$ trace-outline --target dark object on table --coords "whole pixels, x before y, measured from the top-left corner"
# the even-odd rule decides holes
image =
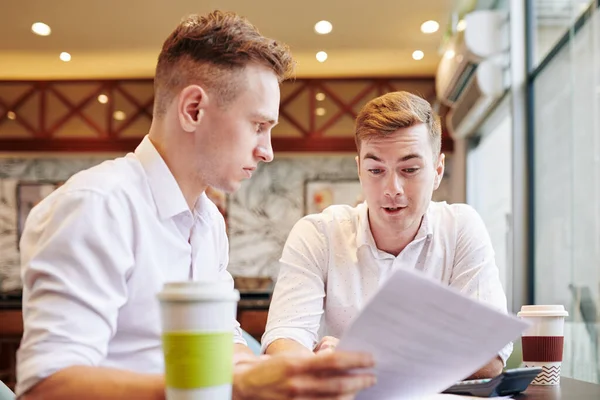
[[[14,290],[10,291],[0,292],[0,309],[15,310],[15,309],[20,310],[22,306],[22,292],[19,288],[19,290]]]
[[[269,277],[234,277],[234,286],[240,293],[240,297],[239,308],[250,309],[263,309],[267,310],[269,306],[273,288],[273,280]]]
[[[542,371],[542,367],[534,367],[530,368],[520,368],[508,370],[492,379],[471,380],[459,382],[446,390],[445,393],[460,395],[483,397],[508,396],[517,394],[525,391],[533,379]]]

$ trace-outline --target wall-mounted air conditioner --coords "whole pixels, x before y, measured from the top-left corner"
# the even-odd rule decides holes
[[[462,138],[472,134],[504,93],[509,84],[504,72],[507,66],[508,50],[508,28],[506,13],[490,10],[470,12],[465,18],[467,28],[462,32],[457,32],[452,38],[447,45],[436,75],[436,91],[438,99],[444,104],[450,107],[446,122],[450,135],[455,138]]]

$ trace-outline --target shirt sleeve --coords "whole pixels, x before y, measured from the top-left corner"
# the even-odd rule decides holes
[[[488,232],[483,221],[475,209],[467,205],[455,205],[457,218],[456,232],[457,238],[453,271],[450,286],[470,297],[478,300],[500,311],[507,313],[507,300],[500,280],[498,267],[495,263],[495,255]],[[505,364],[513,349],[513,343],[508,343],[503,349],[499,351],[499,355]]]
[[[321,317],[324,311],[325,286],[328,257],[328,249],[325,237],[316,225],[318,221],[314,222],[305,217],[296,223],[288,237],[280,261],[280,269],[270,306],[266,330],[261,342],[262,352],[274,341],[278,339],[292,339],[312,350],[317,343]]]
[[[229,260],[229,246],[224,219],[221,214],[218,214],[219,223],[218,236],[220,258],[219,279],[229,282],[232,290],[234,287],[234,282],[232,276],[227,269]],[[234,323],[234,343],[239,344],[248,345],[242,334],[242,330],[237,319]]]
[[[109,341],[116,331],[118,311],[128,298],[126,278],[134,263],[132,251],[132,226],[126,222],[132,219],[119,200],[91,190],[79,190],[53,194],[34,209],[29,217],[20,243],[21,253],[23,288],[23,312],[24,334],[17,356],[17,381],[16,393],[20,396],[41,380],[64,368],[75,365],[96,366],[105,358]]]

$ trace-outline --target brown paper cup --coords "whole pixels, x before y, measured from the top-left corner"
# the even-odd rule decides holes
[[[522,307],[521,311],[517,314],[521,319],[529,321],[532,325],[522,334],[523,363],[525,367],[542,367],[542,371],[532,382],[533,385],[558,385],[560,382],[560,376],[564,342],[564,319],[568,314],[562,305],[531,305]]]

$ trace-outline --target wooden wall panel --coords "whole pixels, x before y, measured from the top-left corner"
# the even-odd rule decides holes
[[[124,80],[47,81],[0,81],[0,152],[123,152],[132,151],[147,132],[152,118],[153,84],[152,79]],[[391,91],[406,90],[420,95],[431,102],[435,102],[434,78],[358,78],[354,79],[300,79],[283,83],[281,92],[280,123],[273,131],[273,147],[276,152],[354,152],[353,122],[361,108],[372,98]],[[452,151],[452,140],[444,134],[443,145],[444,151]]]

